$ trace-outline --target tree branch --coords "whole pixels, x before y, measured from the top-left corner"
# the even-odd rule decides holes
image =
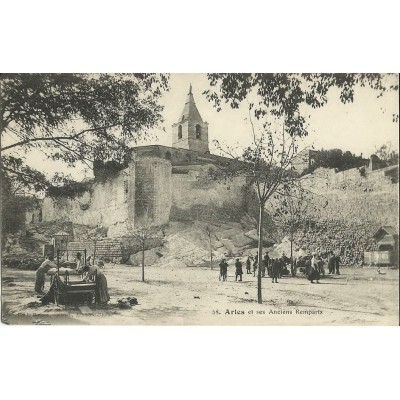
[[[120,124],[114,124],[109,126],[94,128],[89,128],[70,136],[65,137],[67,136],[52,137],[54,136],[26,139],[24,140],[5,147],[1,150],[4,151],[33,142],[41,141],[58,140],[73,140],[82,135],[89,132],[94,132],[106,129],[109,129],[117,126]]]

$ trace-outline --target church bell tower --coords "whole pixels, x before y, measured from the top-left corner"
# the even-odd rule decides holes
[[[208,138],[208,123],[203,121],[197,108],[194,99],[192,91],[192,87],[190,84],[189,92],[187,96],[186,102],[178,122],[172,125],[172,147],[173,147],[191,150],[203,153],[209,153]]]

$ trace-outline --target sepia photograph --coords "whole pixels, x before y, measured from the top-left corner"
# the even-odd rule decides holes
[[[399,137],[399,74],[381,73],[70,73],[0,74],[1,178],[1,255],[2,323],[14,325],[312,325],[386,326],[399,324]]]

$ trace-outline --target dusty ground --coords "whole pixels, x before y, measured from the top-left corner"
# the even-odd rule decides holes
[[[384,269],[384,275],[378,275],[376,269],[362,269],[342,268],[341,276],[328,276],[319,284],[311,284],[303,277],[283,277],[278,284],[273,284],[269,278],[263,278],[263,305],[256,303],[256,279],[251,275],[244,274],[244,282],[235,282],[234,268],[228,268],[228,282],[218,282],[218,270],[199,267],[147,267],[145,273],[146,282],[141,283],[141,268],[118,265],[106,265],[105,273],[107,277],[111,299],[108,307],[97,307],[93,305],[83,313],[77,306],[34,306],[37,299],[33,289],[35,277],[35,271],[23,271],[6,268],[2,270],[3,321],[12,324],[72,324],[133,325],[399,325],[399,270]],[[129,296],[137,297],[139,304],[127,310],[117,308],[117,300]]]

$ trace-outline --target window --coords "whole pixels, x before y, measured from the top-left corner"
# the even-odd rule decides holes
[[[39,212],[38,218],[39,222],[42,222],[42,209],[40,209]]]
[[[196,139],[201,139],[201,127],[198,123],[196,126]]]
[[[182,127],[183,126],[179,125],[178,130],[178,139],[182,139]]]
[[[165,158],[168,160],[171,160],[171,154],[168,150],[165,154]]]

